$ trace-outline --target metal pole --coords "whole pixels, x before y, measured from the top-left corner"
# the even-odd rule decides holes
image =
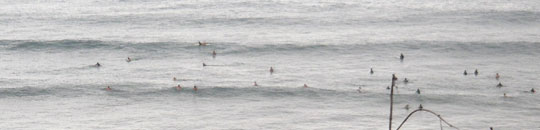
[[[390,108],[389,123],[389,130],[392,130],[392,123],[393,107],[393,91],[394,87],[396,78],[394,73],[392,76],[391,92],[390,95]]]

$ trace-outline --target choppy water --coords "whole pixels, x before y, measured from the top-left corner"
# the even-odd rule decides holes
[[[394,128],[419,104],[438,113],[449,122],[462,129],[529,129],[540,129],[540,96],[527,92],[532,88],[539,90],[540,58],[540,2],[531,0],[521,1],[463,1],[459,0],[433,1],[221,1],[147,1],[139,0],[99,1],[0,1],[0,115],[0,129],[388,129],[389,91],[385,89],[391,83],[391,74],[395,73],[399,78],[395,99]],[[440,129],[438,118],[426,113],[417,113],[405,124],[404,129]],[[196,41],[208,41],[209,46],[198,46]],[[179,84],[185,88],[179,92],[173,87]],[[193,85],[200,87],[196,93],[190,89]],[[400,62],[399,53],[405,54],[405,60]],[[494,73],[501,73],[501,78],[496,81]],[[114,91],[104,91],[105,86],[111,86]],[[476,68],[480,71],[478,77],[472,74]],[[411,106],[411,110],[402,109],[407,103]],[[271,66],[276,70],[272,75],[268,71]],[[102,67],[91,66],[97,62],[102,63]],[[406,84],[401,81],[406,77],[411,81]],[[499,81],[506,87],[496,88]],[[422,95],[415,94],[416,89],[421,89]],[[462,74],[465,69],[470,73],[466,77]],[[214,49],[218,53],[214,58],[211,53]],[[368,73],[370,68],[374,68],[375,74]],[[362,94],[355,90],[362,86]],[[255,80],[259,87],[251,86]],[[124,61],[130,56],[133,62]],[[306,83],[310,88],[301,88]],[[510,96],[504,99],[503,92]]]

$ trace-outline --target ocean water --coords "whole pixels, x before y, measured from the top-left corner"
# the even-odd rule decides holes
[[[311,0],[258,1],[236,0],[223,1],[121,0],[45,0],[41,1],[23,0],[18,1],[0,0],[0,129],[307,129],[388,129],[389,103],[389,87],[392,74],[396,74],[398,78],[394,99],[394,130],[406,116],[420,105],[441,115],[446,121],[463,130],[479,130],[491,127],[501,130],[523,130],[540,129],[540,94],[528,92],[533,88],[540,91],[540,2],[536,0],[414,0],[408,1],[386,0],[323,1]],[[419,111],[401,129],[427,130],[440,129],[439,119],[429,113]],[[197,41],[209,42],[207,46],[198,46]],[[402,52],[406,56],[402,62],[398,57]],[[180,85],[184,88],[177,92],[176,85]],[[191,89],[195,84],[199,88],[196,92]],[[269,68],[274,67],[275,72],[270,75]],[[495,87],[500,81],[505,87]],[[402,108],[407,104],[412,108],[408,110]],[[443,124],[443,129],[454,129]],[[496,72],[502,76],[495,80]],[[109,85],[113,91],[104,90]],[[472,74],[477,68],[479,75]],[[410,79],[408,83],[403,82],[404,78]],[[211,56],[214,49],[218,55]],[[132,62],[125,62],[128,56]],[[470,75],[463,75],[465,69]],[[422,94],[415,94],[418,88]],[[94,66],[98,61],[102,66]],[[368,73],[372,67],[374,74]],[[362,88],[361,94],[356,90]]]

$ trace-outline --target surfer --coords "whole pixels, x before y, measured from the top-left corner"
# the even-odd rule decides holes
[[[177,81],[177,78],[175,77],[173,77],[173,81]]]
[[[207,66],[203,61],[202,65],[203,63],[203,67]]]
[[[533,87],[530,91],[531,93],[535,93],[536,92],[534,88]]]
[[[273,74],[274,70],[272,66],[270,69],[270,73]]]
[[[498,81],[500,77],[499,73],[496,73],[495,79],[496,78]]]
[[[307,84],[304,84],[303,86],[304,88],[308,88]]]
[[[258,86],[257,82],[255,80],[254,82],[254,86]]]
[[[182,88],[181,85],[177,85],[176,87],[177,91],[181,91]]]
[[[476,77],[477,76],[479,72],[478,71],[476,68],[474,73]]]
[[[423,107],[421,103],[419,106],[419,109],[423,109]]]
[[[467,71],[465,70],[464,69],[463,75],[467,75]]]
[[[373,74],[374,72],[372,68],[370,68],[370,74]]]
[[[200,42],[199,40],[198,44],[199,42],[199,46],[206,46],[208,44],[205,42]]]
[[[416,92],[417,94],[421,94],[421,92],[419,88],[418,88]]]
[[[217,55],[215,50],[213,50],[212,55],[215,57]]]
[[[505,94],[504,92],[503,97],[506,97],[504,98],[508,97],[506,93]]]
[[[498,85],[496,86],[498,87],[503,87],[503,86],[500,81]]]
[[[386,89],[389,90],[390,89],[390,85],[389,87],[388,85]]]
[[[195,85],[194,84],[193,90],[196,91],[198,90],[197,86]]]
[[[409,110],[409,104],[406,104],[404,107],[404,109]]]
[[[409,82],[407,78],[404,78],[404,83],[408,83]]]
[[[361,93],[361,89],[363,88],[359,87],[358,87],[357,91],[360,93]]]
[[[111,89],[110,86],[107,86],[106,90],[109,91],[113,90]]]
[[[132,61],[130,57],[127,57],[127,60],[125,61],[130,62]]]
[[[96,67],[100,67],[101,65],[98,61],[95,65]]]
[[[404,60],[404,56],[402,52],[400,55],[400,60],[403,61]]]

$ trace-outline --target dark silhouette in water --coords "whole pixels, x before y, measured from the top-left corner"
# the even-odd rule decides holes
[[[500,77],[499,73],[496,73],[496,77],[495,75],[496,80],[499,80]]]
[[[467,75],[468,74],[466,70],[464,70],[463,75]]]
[[[258,86],[257,82],[255,80],[254,82],[254,86]]]
[[[410,81],[406,78],[404,78],[404,83],[408,83]]]
[[[390,89],[390,85],[389,87],[388,85],[386,89],[389,90]]]
[[[177,85],[176,87],[177,91],[181,91],[182,88],[181,85]]]
[[[404,109],[409,110],[409,104],[406,104],[404,107]]]
[[[193,90],[196,91],[198,90],[197,86],[195,85],[194,84]]]
[[[534,88],[533,87],[530,91],[531,93],[535,93],[536,92]]]
[[[374,72],[372,68],[370,68],[370,74],[373,74]]]
[[[173,77],[173,81],[177,81],[177,78],[175,77]]]
[[[479,72],[478,73],[478,69],[475,69],[475,73],[474,71],[475,76],[477,76]]]
[[[95,65],[97,67],[101,67],[101,65],[98,61]]]
[[[200,42],[199,40],[198,44],[199,42],[199,46],[206,46],[208,44],[205,42]]]
[[[307,84],[304,84],[303,86],[304,88],[308,88]]]
[[[419,106],[419,109],[423,109],[423,107],[421,103]]]
[[[109,87],[111,86],[107,86],[106,90],[109,91],[113,90],[112,89],[112,88]]]
[[[127,57],[126,62],[131,62],[132,61],[130,57]]]
[[[207,66],[203,61],[202,65],[203,63],[203,67]]]
[[[270,71],[270,74],[273,74],[274,70],[272,66],[269,71]]]
[[[502,83],[500,81],[499,84],[498,83],[497,87],[503,87]]]
[[[214,59],[216,56],[217,55],[215,50],[213,50],[212,55]]]
[[[400,55],[400,60],[403,61],[404,60],[404,56],[402,52]]]
[[[416,93],[418,94],[422,94],[421,93],[420,89],[417,89]]]

